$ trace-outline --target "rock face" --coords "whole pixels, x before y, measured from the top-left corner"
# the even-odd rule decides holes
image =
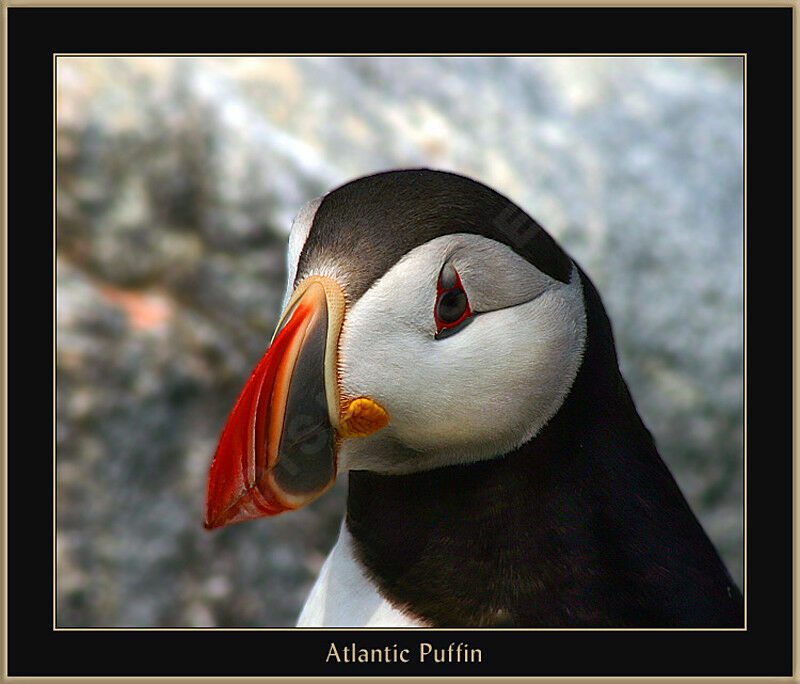
[[[227,412],[271,337],[284,287],[286,234],[292,217],[304,202],[354,177],[389,168],[428,166],[472,175],[512,198],[547,228],[597,283],[613,322],[623,373],[664,457],[738,582],[742,581],[743,375],[743,117],[741,59],[732,58],[60,58],[57,67],[57,494],[58,560],[57,620],[58,626],[291,626],[337,532],[344,504],[344,482],[302,511],[209,534],[201,528],[206,471]]]

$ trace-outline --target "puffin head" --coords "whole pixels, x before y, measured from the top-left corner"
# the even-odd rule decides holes
[[[581,364],[587,334],[582,282],[575,264],[536,222],[508,199],[470,178],[445,172],[417,169],[382,173],[357,179],[304,206],[294,221],[289,239],[288,280],[283,312],[269,348],[250,376],[223,430],[209,474],[205,525],[208,529],[298,508],[322,494],[343,470],[368,470],[390,474],[408,473],[501,456],[534,438],[564,402]]]

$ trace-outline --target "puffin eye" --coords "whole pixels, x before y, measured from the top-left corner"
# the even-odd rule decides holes
[[[459,277],[452,264],[445,264],[441,271],[437,288],[437,296],[434,311],[434,316],[437,328],[436,339],[440,339],[456,332],[461,329],[469,322],[472,315],[469,304],[468,298]]]
[[[456,288],[445,291],[438,297],[436,315],[439,321],[445,325],[456,323],[462,317],[466,310],[468,304],[466,294],[462,289]]]

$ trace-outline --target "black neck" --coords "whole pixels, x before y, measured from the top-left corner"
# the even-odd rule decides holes
[[[503,457],[396,477],[358,470],[350,473],[347,519],[359,559],[387,599],[437,626],[692,626],[742,625],[741,596],[656,451],[652,438],[638,416],[618,367],[610,325],[593,285],[581,272],[587,304],[587,348],[572,391],[555,417],[534,439]]]

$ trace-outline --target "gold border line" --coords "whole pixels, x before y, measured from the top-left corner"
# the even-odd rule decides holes
[[[445,631],[495,632],[500,631],[523,632],[577,632],[581,631],[602,632],[659,631],[718,632],[747,632],[747,584],[746,580],[747,550],[746,538],[747,528],[746,494],[747,486],[746,401],[746,308],[744,314],[745,347],[744,390],[744,427],[743,464],[744,489],[743,512],[744,524],[742,545],[744,564],[742,589],[745,608],[744,627],[728,628],[504,628],[413,628],[414,633],[423,633]],[[393,627],[347,628],[322,627],[316,628],[276,627],[236,628],[196,627],[57,627],[55,580],[54,580],[52,627],[54,631],[80,632],[111,631],[226,631],[287,632],[308,630],[333,632],[352,631],[396,631]],[[641,54],[615,53],[575,53],[562,55],[558,53],[475,53],[475,56],[494,56],[498,57],[519,56],[561,57],[588,56],[617,57],[703,57],[726,56],[743,58],[743,164],[746,164],[746,78],[747,53],[645,53]],[[122,53],[54,53],[53,78],[55,84],[56,79],[57,57],[105,58],[118,56],[126,58],[140,56],[157,58],[190,56],[180,53],[144,53],[140,54]],[[203,53],[196,56],[227,57],[296,57],[304,55],[291,53]],[[53,538],[53,575],[57,578],[56,539],[56,479],[54,474],[53,489],[54,507]],[[744,288],[746,306],[746,204],[746,165],[743,168],[745,186],[743,190],[744,257],[745,261]],[[473,56],[473,53],[451,53],[443,54],[421,53],[404,53],[390,56]],[[383,56],[385,53],[313,53],[307,56],[352,56],[356,55]],[[54,96],[53,119],[57,119],[56,100]],[[53,278],[55,297],[55,258],[53,264],[54,271]],[[55,124],[53,146],[55,157]],[[53,459],[55,465],[55,441]],[[55,182],[53,200],[55,205]],[[55,380],[53,394],[55,403]],[[54,344],[54,369],[55,365],[55,348]]]
[[[103,58],[152,58],[156,59],[168,57],[179,58],[259,57],[263,58],[272,57],[403,57],[551,57],[555,58],[590,57],[611,57],[623,59],[637,57],[651,57],[655,58],[670,57],[742,57],[746,59],[746,53],[659,53],[655,52],[635,53],[600,53],[596,52],[548,53],[527,52],[523,53],[461,53],[457,52],[439,53],[414,52],[400,53],[384,53],[378,52],[370,53],[348,52],[284,53],[223,53],[192,53],[188,52],[174,53],[137,53],[133,52],[123,53],[78,53],[54,52],[54,57]]]
[[[243,0],[227,3],[211,0],[173,0],[105,1],[93,2],[86,0],[61,2],[57,0],[0,0],[2,8],[3,32],[3,45],[7,46],[8,31],[7,12],[8,7],[127,7],[177,7],[181,8],[204,7],[377,7],[377,2],[352,0],[333,4],[311,0],[298,0],[278,2],[272,2],[261,0]],[[8,680],[7,669],[8,625],[7,602],[8,593],[7,572],[8,534],[7,513],[8,476],[7,401],[8,397],[7,378],[8,361],[7,344],[8,321],[7,317],[8,305],[7,293],[8,287],[8,237],[7,181],[0,191],[0,206],[2,206],[3,236],[3,257],[2,300],[3,304],[2,327],[2,368],[3,400],[4,406],[0,418],[0,428],[2,432],[3,458],[3,542],[3,592],[3,651],[0,657],[3,678]],[[381,4],[382,7],[448,7],[452,8],[471,7],[599,7],[668,7],[758,7],[795,8],[796,0],[788,0],[772,2],[755,2],[751,0],[708,0],[701,2],[694,0],[673,0],[669,2],[654,0],[635,0],[616,2],[537,2],[533,0],[516,0],[494,3],[467,0],[457,1],[408,0],[404,2],[389,2]],[[747,227],[746,219],[747,215],[747,167],[746,108],[747,56],[740,53],[620,53],[623,57],[649,56],[744,56],[744,107],[745,111],[744,180],[744,223],[745,239],[744,248],[745,278],[744,287],[745,291],[744,310],[745,319],[744,342],[745,387],[744,460],[743,466],[745,482],[744,495],[744,571],[743,590],[745,594],[745,620],[747,613],[747,547],[746,543],[747,531],[747,429],[746,374],[747,362],[746,295],[747,275],[746,271],[747,255],[746,243]],[[738,677],[679,677],[630,677],[594,676],[592,677],[559,677],[557,681],[567,683],[591,680],[607,681],[628,680],[652,680],[665,682],[674,681],[686,682],[693,681],[727,681],[752,678]],[[8,84],[7,51],[4,48],[2,76],[3,168],[6,180],[8,176],[8,165],[7,146],[8,136],[7,111]],[[55,158],[56,154],[55,121],[54,116],[53,143],[54,204],[53,259],[53,300],[55,316],[55,244],[56,240],[55,223],[56,214],[55,201]],[[192,677],[176,676],[146,678],[150,682],[184,680],[198,680],[230,681],[228,677]],[[445,677],[394,677],[388,678],[395,682],[426,681],[433,679],[460,681],[459,677],[443,676]],[[316,682],[328,679],[351,681],[352,677],[333,676],[329,677],[304,677],[290,678],[296,682]],[[798,559],[797,529],[800,522],[800,508],[795,501],[795,528],[793,537],[794,557]],[[197,628],[206,631],[289,631],[296,628],[247,629]],[[115,681],[122,680],[143,681],[144,677],[90,677],[91,682]],[[53,533],[54,555],[55,560],[55,508],[56,500],[55,477],[55,430],[53,445],[54,453],[53,471],[54,475],[53,495],[54,511],[53,521],[54,525]],[[253,676],[235,678],[250,681],[285,681],[285,677],[273,677]],[[613,56],[609,53],[559,53],[553,55],[558,57],[581,56]],[[553,679],[548,677],[532,676],[517,676],[501,678],[524,681],[539,681]],[[100,629],[90,628],[60,629],[64,631],[131,631],[125,628]],[[230,54],[238,56],[248,56],[253,55],[270,56],[266,53],[197,53],[203,56]],[[795,576],[794,624],[796,625],[798,610],[798,580]],[[132,631],[187,631],[183,628],[139,628]],[[55,326],[54,324],[53,343],[53,373],[54,387],[53,402],[55,419]],[[796,16],[793,16],[793,56],[797,62],[796,31]],[[505,56],[502,53],[448,53],[453,55],[492,56]],[[666,631],[664,630],[544,630],[542,631]],[[13,677],[12,682],[21,679],[40,681],[48,681],[54,678],[32,677]],[[470,681],[481,682],[495,681],[499,677],[470,677]],[[549,53],[508,53],[506,56],[543,56]],[[794,665],[797,671],[797,638],[793,639]],[[393,56],[422,56],[427,53],[389,53]],[[797,91],[795,85],[797,70],[793,75],[794,106],[798,103]],[[62,53],[58,56],[100,56],[100,55],[80,53]],[[354,55],[377,56],[383,53],[334,53],[342,55]],[[87,681],[84,677],[70,677],[57,677],[58,680]],[[797,331],[796,300],[793,309],[793,331]],[[793,271],[794,292],[798,294],[798,278]],[[108,57],[116,54],[127,57],[137,56],[137,53],[109,53]],[[367,681],[388,679],[384,677],[368,677],[359,678]],[[796,447],[797,434],[793,423],[793,447]],[[55,581],[53,591],[54,629],[55,627]],[[793,165],[796,159],[797,141],[796,136],[793,152]],[[793,377],[793,394],[796,389],[796,365]],[[704,629],[668,630],[669,631],[709,631]],[[793,202],[793,219],[796,224],[796,204]],[[788,678],[772,677],[767,679],[790,681]],[[795,176],[795,190],[800,186],[800,180]],[[798,470],[793,468],[796,484],[798,480]],[[155,56],[150,53],[139,53],[138,56]],[[287,56],[302,56],[302,53],[291,53]],[[793,240],[795,257],[798,249],[797,245]],[[718,631],[742,631],[739,628]],[[795,406],[795,415],[800,414],[800,410]],[[55,77],[54,79],[54,112],[55,108]],[[182,56],[190,56],[186,53],[173,53]],[[54,561],[53,572],[55,580],[56,566]],[[797,123],[795,119],[793,126],[795,133]],[[309,55],[317,56],[321,53],[309,53]],[[288,53],[275,53],[275,55],[284,55]],[[54,53],[54,71],[56,58]]]
[[[798,504],[797,495],[800,472],[797,467],[798,439],[797,426],[800,415],[797,399],[798,366],[797,362],[798,338],[798,302],[799,296],[797,266],[798,261],[797,220],[798,215],[797,198],[800,187],[797,165],[798,137],[798,108],[800,101],[797,85],[798,72],[797,11],[794,11],[792,25],[792,55],[793,67],[792,90],[793,117],[792,130],[793,141],[792,148],[792,172],[794,176],[794,184],[792,190],[792,278],[793,285],[792,328],[793,339],[792,360],[792,396],[793,408],[792,425],[793,521],[794,525],[792,537],[793,583],[792,626],[793,631],[792,646],[792,668],[795,675],[800,671],[800,650],[798,646],[800,635],[798,627],[798,601],[800,601],[800,582],[798,578],[798,570],[800,563],[798,540],[798,531],[800,527],[800,504]]]
[[[53,555],[57,556],[56,545],[58,541],[57,520],[56,512],[58,485],[56,465],[56,431],[58,421],[56,417],[56,329],[58,325],[58,320],[56,314],[56,279],[58,275],[56,271],[56,242],[58,214],[57,165],[58,154],[57,141],[57,131],[56,102],[58,98],[58,82],[56,76],[56,58],[53,54],[53,210],[53,483],[53,529],[57,531],[53,538]],[[56,589],[58,578],[56,568],[58,564],[53,564],[53,628],[56,628],[56,604],[57,594]]]
[[[795,6],[796,0],[612,0],[607,2],[588,0],[499,0],[495,2],[488,0],[386,0],[382,2],[375,0],[335,0],[331,2],[319,0],[233,0],[226,2],[219,0],[76,0],[62,2],[58,0],[4,0],[11,7],[126,8],[150,8],[154,7],[177,8],[251,8],[255,7],[274,8],[429,8],[433,7],[458,9],[467,8],[629,8],[684,8],[689,7],[706,8],[786,8]]]
[[[748,415],[747,398],[747,215],[748,207],[747,184],[747,146],[748,142],[747,133],[747,56],[745,54],[743,68],[743,162],[743,215],[742,219],[743,223],[743,351],[743,472],[743,572],[742,591],[744,598],[744,623],[746,628],[748,615],[747,544],[748,520],[747,495],[747,419]]]
[[[7,542],[8,538],[8,444],[7,415],[8,399],[7,380],[8,358],[7,354],[8,276],[8,207],[7,203],[8,155],[8,121],[7,112],[8,96],[7,92],[8,74],[7,52],[8,38],[8,28],[6,0],[0,0],[2,8],[3,57],[2,77],[2,106],[0,106],[0,116],[2,120],[2,132],[3,182],[0,191],[0,205],[2,209],[2,303],[2,331],[0,344],[2,348],[2,368],[0,372],[2,379],[2,401],[3,407],[0,413],[0,431],[2,435],[3,483],[2,492],[2,586],[2,604],[3,622],[2,653],[0,653],[0,671],[3,677],[7,678],[8,656],[8,587],[7,572],[8,550]],[[55,464],[55,447],[52,460]],[[55,412],[52,419],[55,427]],[[55,322],[55,308],[53,314]]]

